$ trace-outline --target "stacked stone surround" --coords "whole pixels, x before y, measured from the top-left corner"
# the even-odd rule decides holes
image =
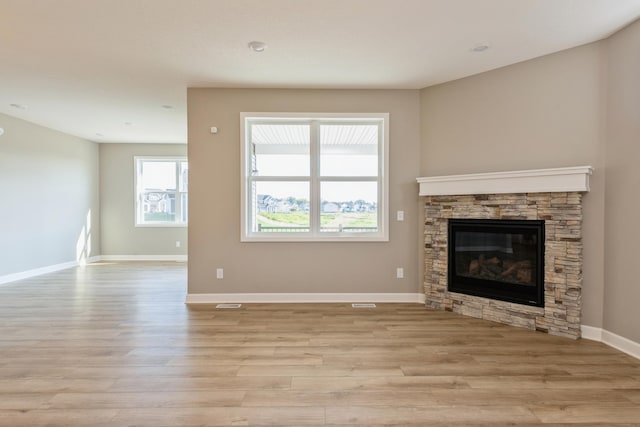
[[[558,193],[546,193],[492,194],[451,196],[425,196],[425,274],[424,287],[427,307],[456,312],[461,314],[572,338],[580,338],[581,293],[582,283],[582,196],[580,192]],[[544,307],[535,307],[447,291],[448,246],[448,219],[494,219],[545,220],[545,240]]]

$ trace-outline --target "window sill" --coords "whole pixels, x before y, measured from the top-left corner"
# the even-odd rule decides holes
[[[262,242],[267,243],[276,243],[280,242],[297,243],[312,243],[339,242],[343,243],[352,242],[369,242],[373,243],[384,242],[388,242],[389,240],[388,236],[373,236],[369,237],[361,236],[329,236],[325,237],[309,236],[302,236],[298,237],[288,236],[241,236],[241,242],[254,243],[258,243]]]
[[[153,224],[135,224],[136,229],[137,228],[187,228],[189,224],[168,223],[157,223]]]

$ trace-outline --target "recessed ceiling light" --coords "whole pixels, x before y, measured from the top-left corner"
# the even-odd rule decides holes
[[[21,104],[11,103],[10,106],[17,109],[24,110],[28,109],[28,106],[23,104]]]
[[[477,44],[471,48],[470,51],[475,52],[483,52],[489,49],[490,47],[489,45],[485,44]]]
[[[248,47],[252,50],[256,52],[264,52],[267,47],[266,43],[258,41],[252,41],[248,43]]]
[[[103,137],[104,135],[101,133],[95,133],[95,135],[99,137]]]
[[[126,126],[130,126],[134,123],[130,122],[124,122],[124,125]]]
[[[173,109],[174,107],[172,105],[164,104],[166,105],[161,105],[161,108],[169,110],[169,109]]]

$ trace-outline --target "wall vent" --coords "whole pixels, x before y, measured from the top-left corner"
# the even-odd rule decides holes
[[[376,308],[376,304],[370,303],[355,303],[351,305],[354,308]]]
[[[233,309],[240,308],[241,306],[241,304],[233,303],[226,303],[222,304],[218,304],[217,303],[216,308],[221,309]]]

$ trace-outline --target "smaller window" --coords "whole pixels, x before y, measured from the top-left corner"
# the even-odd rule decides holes
[[[136,226],[183,226],[187,224],[188,212],[188,164],[186,158],[135,157],[135,183],[136,193],[135,208]]]

